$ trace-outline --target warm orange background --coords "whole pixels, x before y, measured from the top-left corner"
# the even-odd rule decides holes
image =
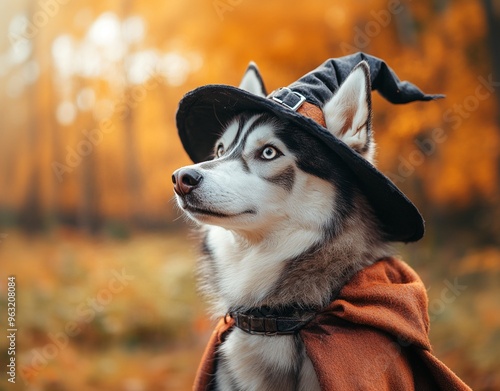
[[[17,276],[17,384],[13,386],[0,374],[0,390],[188,390],[210,326],[202,300],[196,296],[193,276],[196,240],[188,236],[187,226],[172,200],[171,171],[189,162],[178,140],[174,120],[177,103],[186,91],[210,82],[237,85],[249,60],[257,61],[269,90],[288,84],[326,60],[361,50],[385,59],[401,78],[410,80],[429,93],[445,93],[448,98],[435,102],[393,106],[374,93],[374,127],[379,147],[378,164],[415,202],[427,220],[427,236],[419,243],[399,248],[401,255],[421,274],[430,294],[431,338],[436,354],[476,390],[500,390],[500,204],[500,104],[500,2],[496,0],[434,0],[306,1],[220,0],[118,1],[27,0],[1,3],[0,14],[0,329],[5,329],[8,274]],[[6,338],[0,335],[0,359],[4,369],[8,359]],[[119,280],[116,273],[129,277]]]

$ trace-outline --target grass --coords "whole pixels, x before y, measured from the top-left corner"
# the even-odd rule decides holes
[[[212,326],[206,317],[204,302],[196,295],[194,273],[196,244],[183,232],[163,234],[132,234],[126,241],[106,236],[90,238],[72,230],[58,230],[44,236],[29,237],[17,231],[9,232],[0,245],[0,283],[1,325],[4,330],[8,275],[15,275],[17,284],[17,385],[7,384],[5,374],[0,382],[0,390],[52,391],[73,390],[105,391],[189,390],[201,355]],[[500,288],[497,282],[500,275],[500,250],[491,248],[473,252],[452,263],[436,264],[433,258],[442,259],[443,255],[430,250],[424,247],[407,247],[404,256],[422,277],[428,289],[432,323],[431,336],[435,354],[476,390],[500,390],[500,301]],[[456,279],[464,288],[453,295],[442,293]],[[7,340],[0,340],[0,356],[3,364],[7,359]]]
[[[165,235],[138,235],[125,242],[106,238],[89,238],[65,229],[54,236],[40,237],[28,237],[18,233],[9,233],[8,239],[1,244],[0,255],[2,262],[1,281],[6,281],[6,274],[16,276],[17,288],[17,326],[18,390],[184,390],[189,389],[211,325],[205,318],[205,308],[195,293],[194,268],[194,243],[186,240],[184,233]],[[5,283],[0,288],[2,309],[7,296]],[[7,345],[1,341],[2,363],[6,358]]]

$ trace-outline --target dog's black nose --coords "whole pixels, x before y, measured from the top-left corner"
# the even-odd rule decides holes
[[[197,171],[191,168],[182,168],[175,171],[172,176],[172,180],[174,185],[174,191],[179,195],[185,195],[189,193],[199,185],[203,178],[203,176]]]

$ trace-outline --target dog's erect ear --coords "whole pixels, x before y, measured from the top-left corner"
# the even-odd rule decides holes
[[[267,92],[264,83],[257,66],[254,62],[250,62],[240,84],[239,88],[243,89],[249,92],[262,97],[267,97]]]
[[[339,88],[331,99],[324,105],[323,110],[326,124],[329,131],[335,136],[340,139],[370,162],[372,162],[374,153],[375,146],[372,139],[371,124],[371,91],[370,72],[368,64],[363,60],[355,67]]]

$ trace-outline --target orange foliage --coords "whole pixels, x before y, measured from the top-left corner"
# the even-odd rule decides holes
[[[188,162],[176,135],[174,119],[177,102],[190,88],[209,83],[237,84],[248,61],[255,60],[260,66],[269,89],[288,84],[326,59],[362,50],[386,59],[402,78],[411,80],[428,92],[447,94],[445,101],[396,107],[377,100],[374,108],[381,169],[397,175],[400,163],[415,149],[414,141],[436,127],[445,129],[446,141],[414,168],[414,172],[398,184],[411,193],[410,183],[421,181],[425,199],[439,204],[454,203],[465,205],[478,197],[491,198],[498,188],[499,130],[493,114],[496,106],[494,90],[482,90],[481,98],[475,97],[482,81],[491,75],[485,43],[487,31],[480,1],[453,1],[437,12],[430,1],[403,4],[379,0],[346,3],[339,1],[329,4],[316,0],[294,8],[285,2],[243,2],[218,9],[216,3],[194,0],[189,3],[180,0],[169,2],[109,4],[94,3],[61,5],[56,15],[29,41],[34,49],[26,61],[37,64],[40,70],[34,86],[13,93],[14,80],[22,81],[23,65],[11,64],[1,77],[11,95],[0,95],[5,121],[0,144],[4,182],[9,191],[0,201],[0,206],[20,210],[33,171],[40,177],[39,197],[45,211],[53,210],[55,204],[63,213],[75,215],[85,200],[86,183],[94,182],[97,212],[106,219],[127,219],[134,208],[149,219],[165,221],[173,216],[167,202],[171,194],[169,179],[171,170]],[[106,62],[100,74],[85,68],[84,57],[72,66],[82,66],[83,71],[64,76],[57,59],[63,55],[60,37],[70,38],[74,51],[86,44],[86,51],[73,56],[93,55]],[[113,127],[80,163],[71,167],[72,152],[88,140],[82,130],[96,130],[103,119],[110,119]],[[105,61],[111,49],[104,44],[113,40],[113,23],[122,23],[128,33],[117,40],[137,38],[124,46],[125,52]],[[76,105],[83,88],[92,89],[95,99],[89,112]],[[62,101],[68,102],[75,112],[67,124],[58,123],[57,111]],[[36,126],[37,146],[30,146],[30,126]],[[135,93],[134,98],[123,107],[127,85]],[[21,110],[36,115],[35,125],[29,125]],[[141,181],[134,184],[128,171],[135,166]],[[109,36],[101,42],[92,40],[92,31]],[[57,175],[53,162],[65,165],[67,169]],[[141,76],[140,67],[151,69],[148,77]],[[36,4],[27,9],[27,18],[38,9]],[[10,53],[9,42],[3,42],[3,52]],[[17,12],[12,5],[6,12],[13,17]],[[124,130],[131,126],[133,138]],[[134,156],[127,153],[133,144]],[[129,194],[137,188],[135,199]]]
[[[481,250],[473,252],[469,254],[464,258],[460,262],[458,266],[458,271],[462,274],[485,273],[491,273],[500,272],[500,250],[497,248],[485,248]]]

